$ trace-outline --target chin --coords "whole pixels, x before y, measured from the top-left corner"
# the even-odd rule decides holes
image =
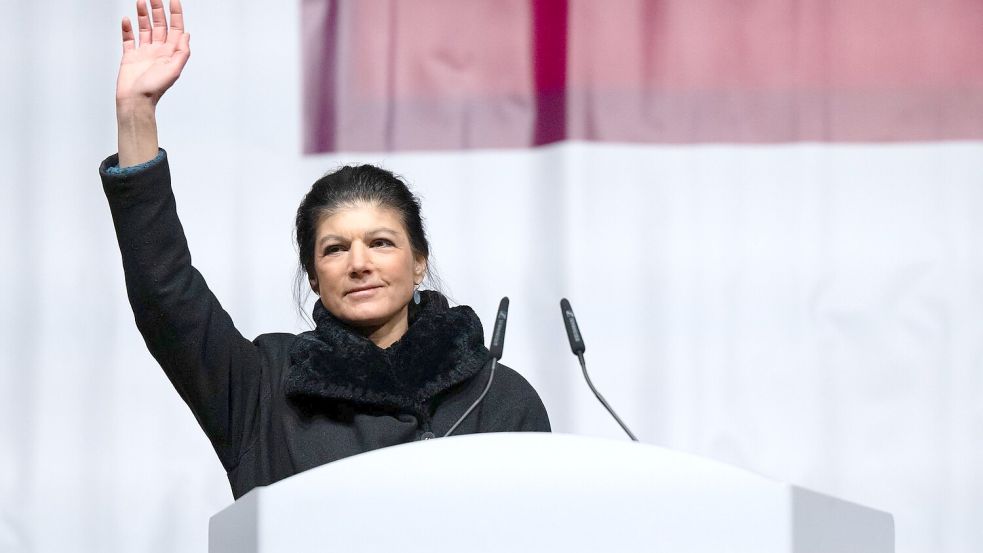
[[[395,307],[390,305],[362,304],[355,306],[345,306],[338,318],[353,326],[362,327],[378,326],[384,324],[402,312],[404,306]]]

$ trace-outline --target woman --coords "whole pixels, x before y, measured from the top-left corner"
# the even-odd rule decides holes
[[[546,410],[533,388],[515,372],[500,366],[485,398],[471,414],[461,418],[484,390],[490,374],[480,321],[467,306],[450,308],[440,293],[416,290],[426,275],[429,248],[421,220],[419,203],[402,182],[387,171],[371,166],[345,167],[318,180],[300,204],[296,217],[299,263],[318,298],[314,310],[315,330],[299,334],[264,334],[252,341],[242,337],[194,267],[175,208],[166,155],[157,145],[155,106],[164,92],[176,81],[191,52],[179,0],[171,0],[169,30],[162,0],[138,1],[138,42],[129,19],[122,19],[123,53],[116,93],[120,152],[104,161],[100,171],[119,240],[128,295],[140,330],[148,346],[209,437],[228,474],[234,496],[328,462],[365,451],[445,434],[459,421],[454,434],[505,431],[550,431]]]

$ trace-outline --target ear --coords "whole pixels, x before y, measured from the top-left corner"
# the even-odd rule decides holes
[[[423,257],[417,257],[414,262],[414,284],[418,285],[422,283],[426,274],[427,264],[427,259]]]
[[[318,281],[317,280],[316,276],[309,276],[309,283],[313,292],[317,295],[319,295]]]

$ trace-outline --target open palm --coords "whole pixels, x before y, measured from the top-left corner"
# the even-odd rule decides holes
[[[170,26],[168,27],[162,0],[150,0],[149,11],[145,0],[137,0],[137,8],[139,43],[129,18],[124,17],[122,23],[123,53],[117,83],[116,100],[120,102],[139,100],[149,100],[155,104],[165,92],[177,80],[190,55],[190,34],[184,32],[184,22],[180,0],[170,0]]]

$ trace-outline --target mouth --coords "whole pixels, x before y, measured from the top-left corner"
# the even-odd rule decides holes
[[[345,296],[357,299],[371,296],[378,290],[383,287],[379,285],[373,285],[371,286],[365,286],[354,288],[345,292]]]

